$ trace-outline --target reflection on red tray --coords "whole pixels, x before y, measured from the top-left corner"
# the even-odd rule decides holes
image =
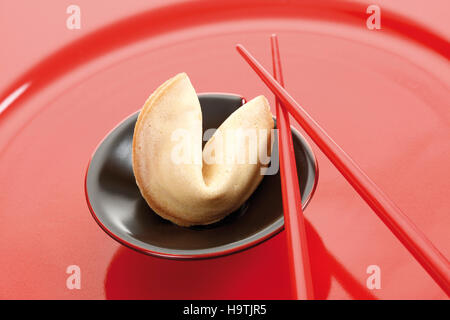
[[[289,90],[402,209],[431,239],[445,255],[450,256],[448,232],[450,199],[447,191],[450,187],[447,165],[450,161],[448,146],[450,135],[448,105],[448,43],[421,26],[386,10],[382,12],[382,30],[370,31],[365,28],[366,5],[334,2],[325,9],[314,2],[286,3],[271,1],[249,3],[253,10],[242,10],[240,1],[211,2],[207,5],[183,4],[145,12],[101,29],[49,56],[17,81],[10,79],[10,87],[0,95],[2,100],[20,87],[26,89],[0,116],[0,209],[2,219],[0,249],[1,298],[289,298],[284,232],[252,250],[227,257],[204,261],[174,262],[140,255],[115,243],[96,226],[85,203],[83,181],[87,162],[98,141],[124,117],[139,109],[147,97],[163,80],[180,71],[188,72],[199,91],[239,92],[250,98],[262,93],[269,97],[270,93],[234,51],[234,44],[241,41],[269,67],[268,35],[276,31],[283,44],[284,73]],[[348,298],[445,298],[444,294],[320,153],[316,151],[321,167],[321,175],[315,197],[305,212],[316,296],[323,299]],[[70,265],[79,265],[82,273],[82,290],[68,290],[66,286],[66,268]],[[366,270],[371,264],[381,267],[381,290],[368,290]],[[19,53],[16,61],[6,63],[22,63]]]

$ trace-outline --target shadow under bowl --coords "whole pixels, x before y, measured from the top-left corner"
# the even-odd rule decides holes
[[[240,251],[258,244],[280,232],[284,225],[279,169],[275,175],[266,175],[259,186],[242,207],[220,221],[211,225],[186,228],[178,226],[160,217],[147,205],[136,184],[132,167],[132,144],[134,128],[139,112],[127,118],[109,133],[95,150],[88,166],[85,182],[85,189],[87,204],[95,220],[106,233],[123,245],[145,254],[174,259],[195,259],[217,257]],[[314,193],[318,176],[317,162],[310,146],[297,130],[292,128],[293,139],[300,187],[302,194],[302,206],[304,209]],[[199,95],[203,118],[203,130],[219,127],[223,121],[246,101],[241,97],[233,94],[211,93]],[[275,133],[271,162],[271,166],[278,166],[278,141]]]

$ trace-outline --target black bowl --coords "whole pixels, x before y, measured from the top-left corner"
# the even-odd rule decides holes
[[[86,199],[92,215],[105,232],[122,244],[143,253],[162,257],[179,259],[186,258],[190,259],[220,256],[236,252],[255,245],[278,233],[283,229],[284,223],[279,171],[276,175],[266,175],[260,185],[242,207],[219,222],[211,225],[186,228],[178,226],[158,216],[147,204],[141,195],[134,178],[131,161],[133,132],[138,112],[127,118],[108,134],[95,151],[90,161],[86,175],[85,186]],[[316,186],[318,174],[317,163],[311,148],[299,132],[292,128],[295,153],[300,186],[302,193],[302,205],[304,209],[311,198]],[[241,96],[229,94],[199,94],[202,111],[204,130],[211,128],[218,128],[227,117],[243,104],[244,100]],[[272,162],[278,158],[278,145],[275,139],[272,155]]]

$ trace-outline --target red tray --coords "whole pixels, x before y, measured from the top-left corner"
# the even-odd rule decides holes
[[[69,299],[138,298],[281,299],[290,297],[285,237],[283,233],[250,250],[222,258],[199,261],[171,261],[142,255],[119,245],[105,234],[91,217],[84,195],[84,175],[89,158],[98,143],[119,121],[140,108],[147,97],[158,85],[178,72],[186,71],[199,92],[234,92],[250,98],[262,93],[273,100],[273,96],[235,51],[234,45],[240,41],[270,69],[271,63],[269,34],[278,33],[287,89],[427,235],[446,256],[450,256],[449,214],[450,164],[449,43],[441,34],[423,23],[408,18],[408,14],[421,9],[420,2],[407,2],[407,15],[401,6],[381,5],[381,30],[367,30],[366,25],[368,3],[333,1],[230,1],[197,2],[172,1],[147,5],[132,1],[109,8],[87,1],[78,1],[82,14],[82,29],[66,30],[65,4],[39,4],[39,12],[48,10],[45,20],[33,22],[34,12],[15,20],[15,13],[25,14],[19,4],[3,5],[2,12],[12,11],[5,17],[14,30],[2,30],[2,44],[18,50],[1,61],[5,71],[0,83],[0,217],[0,299],[56,298]],[[316,297],[322,299],[446,299],[445,295],[319,151],[316,147],[320,170],[318,188],[305,213]],[[68,290],[66,268],[77,264],[81,270],[81,290]],[[367,267],[378,265],[381,271],[381,289],[367,289]],[[437,14],[435,27],[449,29],[449,19]],[[442,12],[450,4],[427,2],[427,9]],[[31,63],[35,57],[43,58],[38,64]],[[44,37],[37,31],[46,29]],[[58,46],[56,38],[66,44]]]

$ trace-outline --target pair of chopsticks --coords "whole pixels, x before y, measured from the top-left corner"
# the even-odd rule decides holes
[[[272,35],[272,56],[275,79],[241,44],[236,45],[237,50],[277,98],[277,126],[279,130],[279,149],[285,225],[287,233],[292,281],[296,299],[313,299],[313,293],[303,214],[301,208],[301,201],[289,122],[288,114],[291,114],[304,130],[370,207],[441,288],[450,296],[450,263],[422,232],[381,190],[343,150],[338,146],[318,124],[296,101],[283,87],[280,60],[277,37]]]

